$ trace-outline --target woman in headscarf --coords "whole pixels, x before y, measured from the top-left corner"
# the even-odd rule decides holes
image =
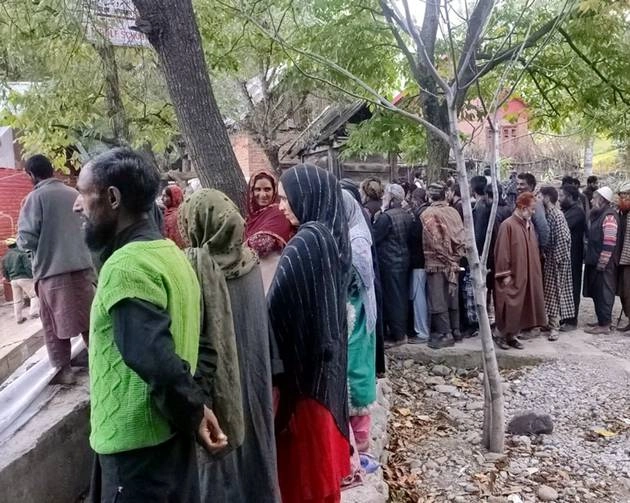
[[[222,452],[216,455],[200,454],[199,466],[202,501],[238,503],[248,501],[276,503],[280,500],[277,482],[271,389],[271,370],[268,319],[260,272],[254,252],[243,243],[244,221],[234,203],[223,193],[213,189],[202,189],[189,196],[181,207],[180,223],[183,233],[191,247],[185,251],[197,273],[202,289],[204,308],[198,368],[196,375],[213,407],[221,427],[228,437],[229,452]]]
[[[333,175],[313,165],[301,165],[290,169],[282,175],[279,186],[280,208],[298,231],[285,247],[268,295],[268,304],[272,329],[277,340],[285,371],[278,381],[280,398],[276,421],[279,480],[283,503],[301,503],[305,502],[332,503],[340,501],[340,483],[350,472],[350,449],[348,441],[347,348],[348,337],[346,304],[351,268],[351,253],[340,185]]]
[[[248,187],[248,213],[245,234],[248,246],[254,250],[259,255],[265,293],[268,290],[283,248],[294,234],[294,229],[278,207],[277,186],[277,179],[269,170],[261,170],[251,176]]]
[[[163,236],[172,240],[181,249],[185,248],[185,244],[178,227],[178,216],[179,208],[183,200],[183,191],[176,185],[169,185],[162,191],[162,201],[165,207],[163,223]]]
[[[342,189],[348,191],[354,198],[360,206],[367,226],[370,232],[372,241],[371,252],[374,275],[374,286],[376,301],[377,316],[376,321],[376,350],[375,354],[376,364],[376,372],[379,377],[384,377],[386,370],[384,348],[383,302],[382,295],[381,278],[378,260],[376,253],[376,247],[373,240],[371,225],[371,218],[369,212],[362,205],[361,192],[359,186],[351,179],[345,178],[340,180]]]
[[[348,223],[352,255],[352,272],[348,298],[348,374],[350,417],[350,423],[359,452],[367,452],[369,448],[370,434],[370,406],[376,401],[376,379],[375,362],[376,324],[377,314],[371,246],[372,240],[371,232],[362,213],[362,208],[349,192],[344,189],[343,194],[344,207]]]

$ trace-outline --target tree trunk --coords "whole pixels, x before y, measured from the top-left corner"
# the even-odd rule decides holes
[[[113,135],[117,143],[122,144],[128,144],[130,139],[129,134],[128,124],[120,90],[120,84],[116,59],[113,45],[107,40],[103,40],[95,44],[95,48],[101,60],[102,65],[108,114],[111,123]]]
[[[586,140],[585,144],[584,155],[584,176],[587,177],[591,176],[593,173],[593,167],[594,145],[594,140],[593,136],[589,136]]]
[[[427,164],[426,177],[428,183],[435,182],[445,179],[449,161],[451,146],[441,138],[427,130]],[[422,103],[423,115],[426,120],[443,131],[448,134],[449,130],[449,119],[446,104],[440,103],[437,97],[422,93]]]
[[[213,93],[201,44],[201,40],[191,0],[132,0],[139,13],[135,28],[147,35],[149,41],[156,51],[165,76],[169,92],[192,163],[203,186],[216,188],[226,193],[241,209],[245,210],[245,180],[231,146],[227,131]]]
[[[450,142],[456,162],[458,179],[463,203],[467,250],[467,257],[474,289],[474,295],[479,325],[479,332],[482,344],[484,379],[485,400],[488,405],[484,414],[484,437],[487,441],[486,447],[491,451],[501,453],[504,449],[504,411],[503,388],[495,352],[487,309],[486,269],[481,262],[475,242],[473,219],[468,177],[457,126],[458,120],[455,103],[451,102],[448,108]],[[495,164],[493,184],[495,196],[494,200],[498,202],[496,182],[496,166]]]

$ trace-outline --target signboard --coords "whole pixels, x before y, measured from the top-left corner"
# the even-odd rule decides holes
[[[103,38],[109,40],[112,45],[119,46],[148,46],[150,45],[145,35],[129,28],[135,24],[137,14],[135,8],[131,0],[88,0],[88,9],[87,38],[92,41],[97,42]]]

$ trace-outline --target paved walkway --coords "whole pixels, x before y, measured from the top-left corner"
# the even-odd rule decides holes
[[[43,345],[42,325],[40,319],[27,319],[27,321],[20,325],[16,324],[13,314],[13,308],[11,304],[4,304],[0,306],[0,383],[40,347]]]
[[[625,341],[630,348],[630,336],[626,336],[613,332],[609,335],[602,336],[586,334],[583,330],[579,329],[573,332],[561,334],[559,341],[551,342],[543,335],[531,340],[523,341],[525,348],[521,350],[512,349],[504,350],[495,347],[499,366],[506,369],[534,365],[547,361],[557,360],[567,357],[600,358],[607,355],[611,364],[619,367],[630,373],[630,357],[612,354],[610,350],[604,350],[601,345],[613,343],[623,344]],[[388,353],[399,358],[408,358],[423,363],[443,363],[450,367],[461,368],[473,368],[481,366],[481,341],[479,337],[474,337],[457,344],[453,347],[436,350],[432,350],[426,345],[407,345],[392,349]]]

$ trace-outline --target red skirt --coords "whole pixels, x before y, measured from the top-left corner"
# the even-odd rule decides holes
[[[286,430],[277,435],[277,450],[279,482],[283,503],[338,503],[341,498],[341,484],[343,479],[350,474],[350,449],[348,441],[340,432],[332,415],[323,405],[309,397],[298,400],[295,411]]]

